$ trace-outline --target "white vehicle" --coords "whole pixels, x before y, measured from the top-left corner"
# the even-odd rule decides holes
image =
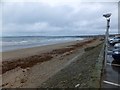
[[[115,49],[120,48],[120,43],[116,43],[114,46]]]
[[[120,37],[116,36],[116,37],[109,39],[109,43],[114,46],[116,43],[120,43]]]

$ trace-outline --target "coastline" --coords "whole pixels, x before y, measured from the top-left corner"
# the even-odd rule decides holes
[[[27,36],[22,37],[23,36],[19,37],[3,37],[2,42],[1,40],[2,45],[1,43],[2,49],[0,49],[0,52],[3,52],[16,50],[28,48],[38,47],[41,46],[50,45],[63,43],[70,42],[77,40],[82,40],[86,38],[69,37],[59,37],[61,36],[56,37],[50,36],[52,37],[48,36],[50,37],[46,36],[40,37],[41,36],[37,37],[39,36],[33,37],[35,36],[31,37]]]
[[[2,58],[2,62],[3,61],[5,60],[6,62],[6,60],[15,59],[23,57],[27,57],[32,55],[36,55],[42,53],[50,51],[54,49],[58,49],[64,47],[76,44],[76,43],[83,42],[87,40],[91,40],[89,39],[83,39],[85,40],[80,40],[65,42],[63,42],[55,44],[40,46],[32,47],[28,48],[18,49],[9,51],[1,52],[0,53],[1,55],[2,53],[2,57],[1,56],[0,58]]]
[[[41,84],[56,73],[71,63],[72,63],[71,58],[73,58],[79,55],[79,57],[83,55],[84,53],[84,48],[92,46],[95,46],[101,43],[100,39],[85,39],[85,40],[70,42],[58,44],[44,46],[32,48],[17,50],[8,52],[4,52],[3,54],[4,58],[3,63],[2,67],[3,66],[2,70],[3,70],[2,74],[3,80],[2,86],[5,87],[9,88],[14,87],[29,87],[34,88],[40,86],[40,84]]]

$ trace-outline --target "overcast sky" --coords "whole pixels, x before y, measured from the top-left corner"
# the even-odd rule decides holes
[[[16,0],[14,0],[11,2],[7,0],[1,2],[0,4],[0,8],[2,5],[2,25],[3,29],[2,32],[3,36],[22,36],[35,35],[39,36],[54,35],[77,35],[96,34],[103,34],[105,33],[106,25],[106,21],[104,17],[102,15],[105,13],[112,13],[111,19],[111,23],[110,32],[113,33],[117,33],[118,31],[118,3],[116,2],[81,2],[81,0],[41,0],[35,1],[31,0],[31,2],[26,1],[22,0],[20,2],[16,2]]]

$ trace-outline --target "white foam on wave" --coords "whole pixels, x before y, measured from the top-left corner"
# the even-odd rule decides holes
[[[15,45],[19,45],[27,43],[29,41],[22,41],[18,42],[16,41],[8,42],[2,41],[4,42],[0,42],[0,45],[3,46],[8,46]]]

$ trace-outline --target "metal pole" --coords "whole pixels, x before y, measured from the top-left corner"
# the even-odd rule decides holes
[[[105,63],[104,64],[106,65],[104,65],[106,68],[107,58],[108,46],[108,40],[109,34],[109,30],[110,24],[109,26],[110,22],[110,17],[108,20],[107,18],[107,22],[106,35],[105,48]]]

